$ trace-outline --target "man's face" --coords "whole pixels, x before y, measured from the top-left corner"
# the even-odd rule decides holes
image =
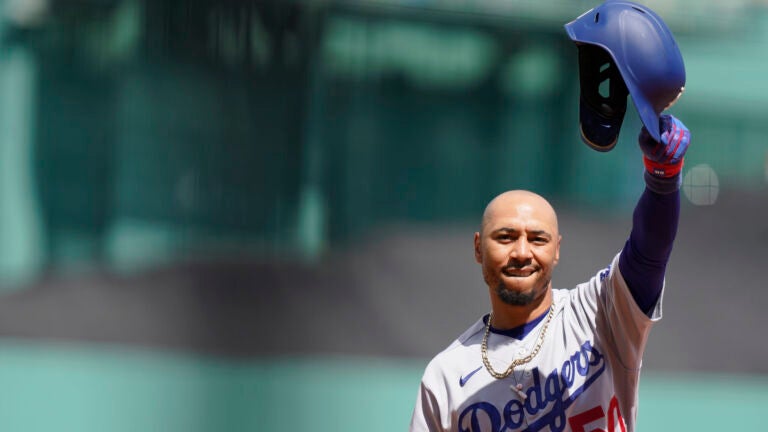
[[[482,267],[483,276],[490,289],[503,301],[508,304],[522,306],[530,304],[545,294],[550,287],[552,272],[559,259],[560,236],[554,211],[542,197],[528,193],[508,193],[502,195],[493,201],[486,210],[481,231],[475,234],[475,259]]]

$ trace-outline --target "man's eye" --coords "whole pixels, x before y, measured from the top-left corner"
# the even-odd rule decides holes
[[[533,239],[532,242],[539,244],[544,244],[548,242],[547,238],[543,237],[537,237]]]

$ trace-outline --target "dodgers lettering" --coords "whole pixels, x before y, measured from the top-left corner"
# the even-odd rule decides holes
[[[525,422],[525,416],[536,417],[535,421],[531,422],[527,430],[533,432],[541,430],[548,425],[553,432],[562,432],[567,424],[566,411],[579,396],[590,387],[605,370],[606,365],[603,355],[587,340],[570,358],[565,361],[560,369],[554,369],[542,380],[538,368],[533,369],[533,384],[525,392],[527,397],[523,403],[516,398],[509,400],[501,411],[492,403],[485,401],[475,403],[465,408],[459,416],[459,432],[504,432],[518,430]],[[586,379],[580,387],[572,389],[578,375]],[[536,415],[547,409],[550,411],[540,416]]]

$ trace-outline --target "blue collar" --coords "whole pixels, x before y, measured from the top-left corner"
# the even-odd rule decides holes
[[[531,321],[508,330],[501,330],[497,329],[492,326],[490,327],[490,331],[496,334],[507,336],[520,340],[524,339],[548,314],[550,310],[546,309],[542,314]],[[489,314],[486,314],[483,318],[483,323],[487,326]]]

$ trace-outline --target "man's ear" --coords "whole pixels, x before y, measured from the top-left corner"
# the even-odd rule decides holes
[[[482,263],[482,258],[480,240],[480,234],[479,232],[475,232],[474,237],[474,251],[475,259],[477,263]]]
[[[560,248],[562,237],[561,235],[558,235],[557,240],[554,264],[556,265],[559,261]]]

